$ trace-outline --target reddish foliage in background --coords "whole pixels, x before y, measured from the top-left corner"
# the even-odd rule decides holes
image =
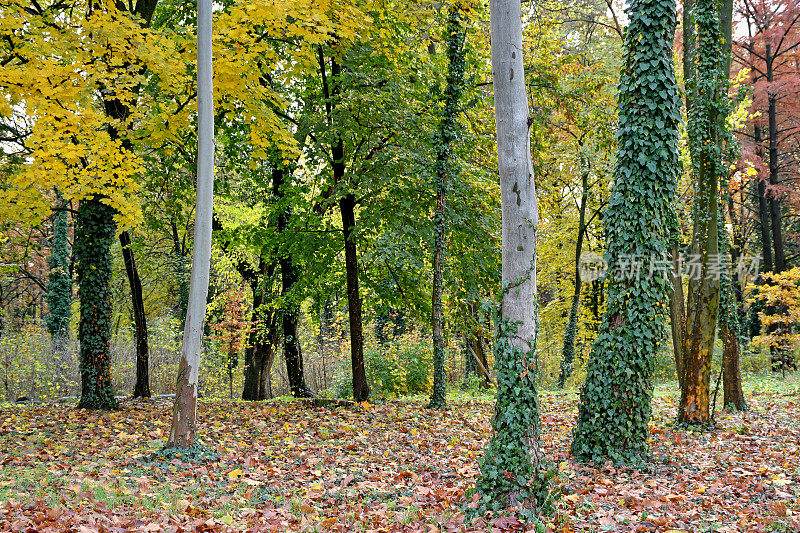
[[[749,69],[753,100],[751,112],[758,115],[751,118],[745,130],[741,132],[743,158],[753,164],[758,173],[758,179],[766,181],[768,195],[789,199],[795,208],[800,207],[800,196],[796,183],[800,175],[798,168],[800,149],[800,4],[795,0],[742,0],[736,3],[736,34],[742,35],[733,43],[734,69]],[[770,100],[774,101],[776,116],[776,147],[778,151],[777,171],[780,177],[780,183],[769,183],[769,110]],[[754,127],[759,127],[761,133],[760,140],[755,139]]]

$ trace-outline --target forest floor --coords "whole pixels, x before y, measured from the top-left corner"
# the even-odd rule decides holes
[[[422,398],[403,399],[354,408],[312,408],[303,403],[280,400],[261,403],[201,402],[198,420],[207,452],[167,459],[157,453],[164,443],[171,413],[171,400],[126,401],[118,412],[89,412],[62,405],[0,406],[0,530],[103,532],[126,531],[406,531],[525,530],[517,520],[499,518],[464,524],[465,493],[479,474],[478,463],[489,435],[492,398],[454,393],[446,413],[426,410]],[[559,471],[556,481],[562,493],[554,513],[542,518],[549,531],[800,531],[800,380],[797,375],[785,380],[748,379],[746,385],[751,411],[741,414],[717,413],[718,429],[703,433],[674,428],[676,398],[673,387],[659,386],[653,403],[654,415],[650,427],[652,460],[639,469],[579,466],[568,455],[570,433],[575,423],[577,393],[542,392],[544,449]]]

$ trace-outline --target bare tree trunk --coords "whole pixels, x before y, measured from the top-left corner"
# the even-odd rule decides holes
[[[198,380],[209,282],[212,236],[213,201],[214,131],[212,72],[212,0],[198,0],[197,86],[198,90],[198,144],[197,167],[197,193],[193,258],[187,314],[182,346],[182,355],[178,371],[173,415],[167,447],[187,448],[193,445],[197,436],[196,415]]]
[[[149,384],[149,358],[148,331],[143,299],[142,287],[131,245],[130,233],[124,230],[119,237],[127,275],[131,292],[131,299],[133,308],[137,362],[136,367],[136,381],[132,397],[150,398],[151,394]]]
[[[686,336],[686,326],[684,300],[683,284],[679,258],[680,254],[679,248],[677,244],[671,247],[670,252],[671,256],[672,268],[670,276],[671,278],[672,290],[670,293],[670,316],[673,350],[676,372],[680,389],[683,390],[684,366],[684,344]]]
[[[359,292],[358,267],[356,248],[353,232],[355,224],[355,200],[354,195],[348,194],[340,200],[340,208],[342,216],[344,242],[345,246],[345,262],[351,349],[351,359],[353,383],[353,396],[355,401],[362,402],[369,398],[370,390],[366,380],[363,349],[362,305]]]

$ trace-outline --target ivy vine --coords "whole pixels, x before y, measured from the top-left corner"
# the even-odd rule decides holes
[[[677,11],[673,0],[632,0],[626,9],[630,23],[625,34],[626,55],[621,74],[618,101],[619,114],[617,162],[614,171],[614,184],[604,218],[606,230],[606,258],[610,278],[607,285],[607,308],[589,359],[586,380],[581,390],[578,423],[573,435],[572,453],[580,461],[635,463],[641,461],[647,453],[648,422],[651,415],[654,357],[664,332],[664,320],[669,284],[665,271],[654,270],[651,259],[667,262],[667,247],[673,225],[677,175],[680,168],[678,150],[681,98],[675,77],[672,50]],[[624,269],[622,261],[632,257],[642,260],[645,268],[633,276],[616,275]]]
[[[112,265],[111,247],[116,234],[115,211],[103,198],[93,197],[80,201],[76,223],[74,248],[81,316],[78,335],[80,349],[81,397],[78,407],[93,409],[115,409],[117,405],[110,373],[111,356],[110,349],[112,313],[111,285]]]

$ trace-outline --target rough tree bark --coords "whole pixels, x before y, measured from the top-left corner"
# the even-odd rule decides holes
[[[131,301],[133,308],[136,351],[136,380],[133,393],[133,398],[149,398],[151,394],[149,384],[149,356],[148,331],[143,299],[142,286],[131,245],[131,238],[128,231],[122,231],[119,237],[127,276],[131,292]]]
[[[182,346],[182,355],[178,370],[173,414],[167,447],[187,448],[193,445],[197,436],[196,415],[198,381],[209,280],[212,236],[214,170],[214,131],[212,74],[212,0],[198,0],[197,86],[198,114],[197,194],[193,253],[188,306]]]
[[[678,419],[682,424],[706,424],[710,417],[710,375],[720,298],[720,277],[712,273],[713,263],[719,258],[718,201],[719,180],[724,170],[721,149],[721,122],[717,110],[719,102],[724,98],[723,89],[727,80],[722,80],[721,38],[718,14],[714,0],[697,0],[692,16],[697,32],[696,72],[689,82],[693,101],[689,111],[688,125],[691,153],[696,185],[693,212],[694,223],[691,254],[702,265],[699,271],[690,272],[687,294],[686,323],[686,337],[684,343],[684,368]]]

